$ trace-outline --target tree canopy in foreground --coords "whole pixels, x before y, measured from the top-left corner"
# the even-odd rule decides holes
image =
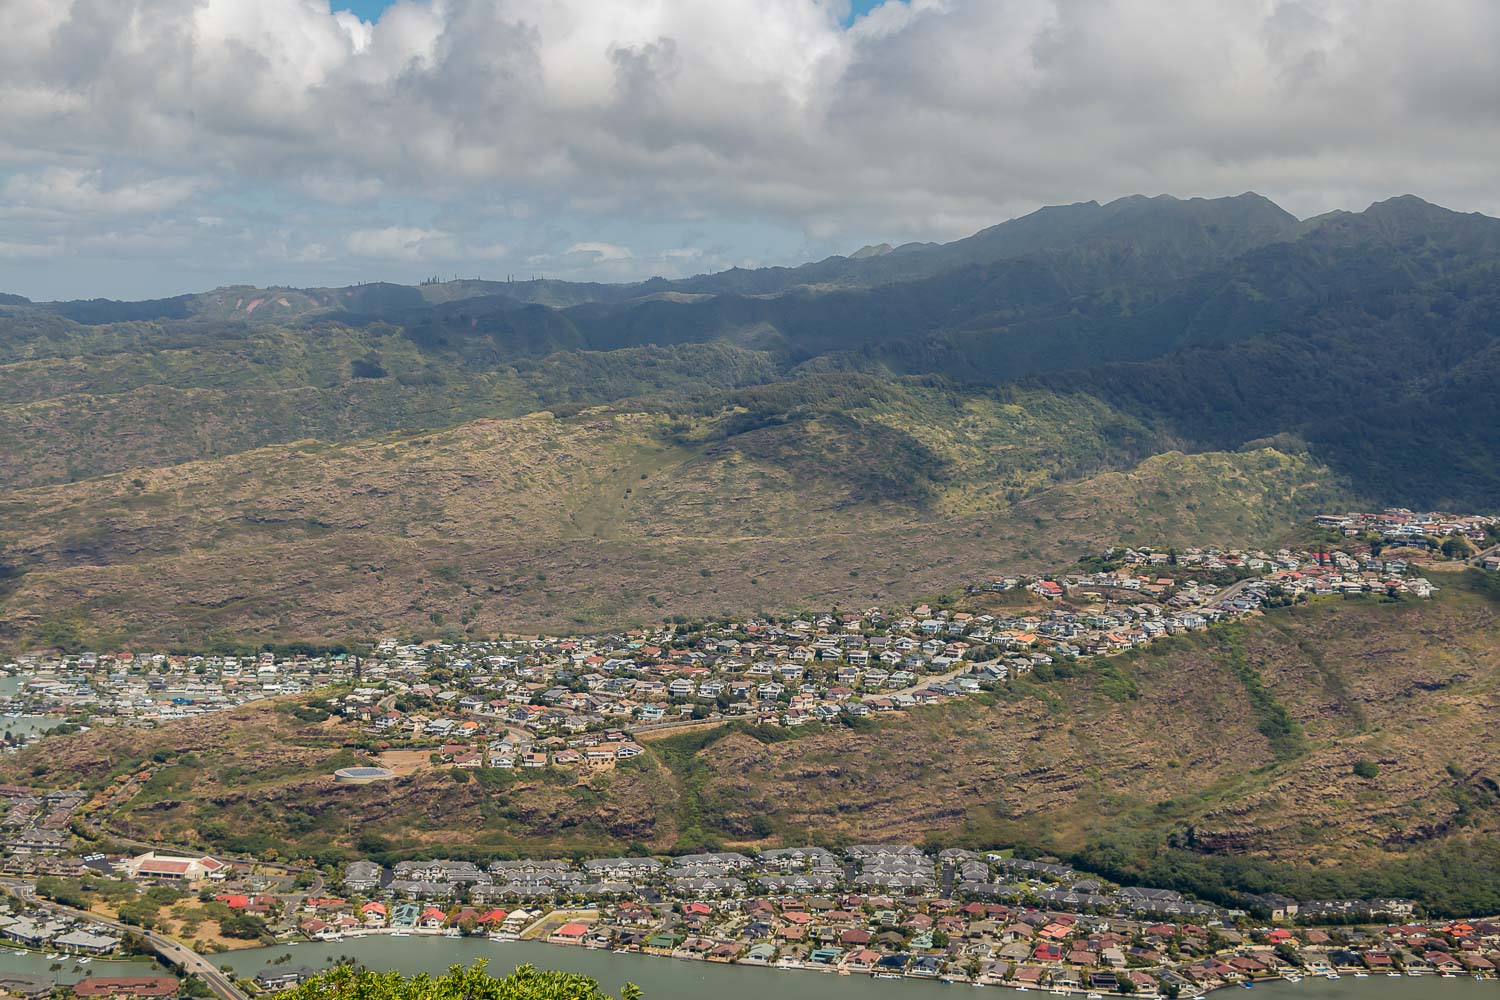
[[[379,972],[342,966],[309,978],[288,994],[290,1000],[466,1000],[614,1000],[595,979],[584,975],[559,971],[540,971],[528,964],[519,966],[510,975],[500,978],[487,974],[485,960],[480,960],[468,969],[455,964],[445,974],[435,977],[423,974],[408,978],[397,971]],[[620,1000],[640,1000],[642,993],[638,987],[627,983],[621,991]]]

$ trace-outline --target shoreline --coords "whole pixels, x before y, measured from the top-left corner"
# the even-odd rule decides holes
[[[947,974],[924,975],[867,968],[848,969],[844,966],[791,960],[769,962],[711,958],[696,954],[647,950],[640,947],[614,948],[604,945],[557,941],[544,937],[526,938],[514,933],[456,936],[439,929],[411,928],[370,928],[349,932],[337,937],[285,942],[270,947],[302,947],[319,944],[334,945],[346,941],[386,937],[473,941],[503,945],[515,943],[544,945],[555,948],[741,968],[811,973],[843,977],[991,988],[1021,992],[1082,997],[1109,996],[1166,997],[1165,992],[1138,990],[1131,994],[1097,988],[1022,984],[1012,981],[994,981]],[[1382,972],[1343,970],[1321,971],[1305,968],[1295,972],[1284,972],[1186,989],[1178,993],[1181,998],[1198,998],[1223,990],[1275,983],[1298,984],[1309,980],[1340,981],[1347,979],[1445,979],[1490,982],[1500,977],[1421,970]],[[254,948],[219,955],[248,954]]]

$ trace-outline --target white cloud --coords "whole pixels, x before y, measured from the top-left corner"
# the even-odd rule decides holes
[[[452,260],[458,252],[458,246],[451,234],[413,227],[389,226],[383,228],[357,230],[349,234],[346,243],[347,250],[356,256],[405,261]]]
[[[510,249],[504,244],[467,243],[452,233],[443,230],[394,225],[380,228],[359,229],[350,233],[345,241],[346,250],[355,256],[391,261],[428,262],[455,262],[467,260],[493,260],[505,257]]]
[[[634,274],[658,261],[688,263],[636,238],[633,228],[677,219],[711,232],[755,220],[792,234],[781,243],[815,252],[874,240],[953,237],[1041,204],[1135,193],[1224,194],[1256,189],[1304,215],[1410,190],[1456,208],[1500,212],[1492,165],[1500,159],[1499,6],[1490,0],[1088,0],[893,0],[844,29],[841,3],[803,0],[402,0],[371,25],[311,0],[10,0],[0,6],[0,161],[25,172],[4,186],[8,203],[85,216],[168,211],[205,194],[198,177],[213,177],[217,194],[253,193],[237,221],[269,230],[265,199],[293,201],[319,232],[304,239],[375,259],[422,261],[473,252],[571,258],[609,274]],[[374,226],[350,209],[383,201],[399,203],[401,226]],[[623,261],[581,234],[626,232],[635,255]],[[470,206],[505,205],[487,216]]]
[[[589,256],[601,261],[614,261],[631,259],[634,255],[630,248],[603,242],[580,242],[571,246],[563,253]]]
[[[48,244],[0,240],[0,259],[25,260],[45,259],[58,257],[62,252],[61,244]]]
[[[102,170],[57,166],[35,173],[12,176],[3,186],[3,198],[14,207],[46,210],[75,215],[114,215],[155,213],[177,205],[208,186],[203,179],[188,177],[159,177],[113,184],[107,183]]]

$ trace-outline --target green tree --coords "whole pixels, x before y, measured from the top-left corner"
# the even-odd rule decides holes
[[[213,993],[209,986],[196,974],[190,974],[182,981],[182,991],[187,997],[202,998],[211,997]]]
[[[1466,537],[1455,534],[1449,536],[1443,540],[1440,546],[1440,550],[1444,556],[1453,559],[1467,559],[1472,555],[1474,550]]]

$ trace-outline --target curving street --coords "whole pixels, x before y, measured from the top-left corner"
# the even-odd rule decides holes
[[[66,916],[91,922],[125,934],[138,935],[166,962],[179,968],[184,973],[197,974],[221,1000],[248,1000],[248,996],[227,976],[205,958],[179,942],[155,932],[131,926],[98,914],[82,911],[36,896],[33,883],[13,879],[2,884],[24,896],[30,903]]]

